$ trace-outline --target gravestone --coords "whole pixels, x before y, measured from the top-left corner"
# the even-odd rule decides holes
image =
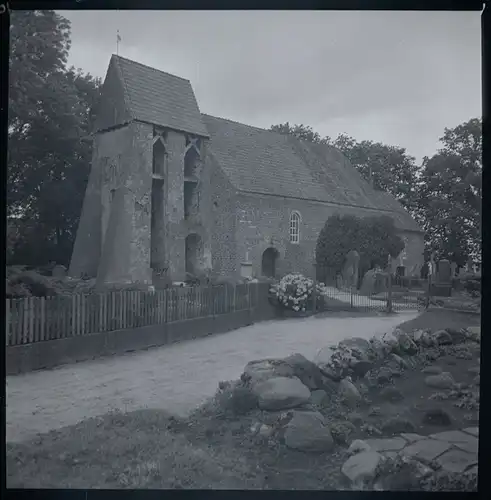
[[[451,277],[450,262],[445,259],[441,259],[438,263],[437,273],[433,272],[431,291],[431,296],[442,297],[450,297],[452,292]]]
[[[368,296],[376,294],[387,291],[387,274],[383,272],[379,269],[371,269],[365,273],[362,282],[359,292],[362,295]]]
[[[357,287],[358,283],[360,254],[355,250],[351,250],[346,256],[342,274],[345,287]]]
[[[62,265],[55,265],[52,270],[52,277],[60,279],[62,279],[66,277],[66,267]]]
[[[447,259],[443,259],[439,261],[438,266],[438,271],[437,282],[441,284],[447,284],[451,282],[451,268],[450,263]]]
[[[458,269],[457,263],[452,261],[450,264],[451,279],[452,278],[454,278],[457,274],[457,267]]]

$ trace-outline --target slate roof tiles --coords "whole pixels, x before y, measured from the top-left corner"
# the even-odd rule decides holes
[[[421,231],[418,225],[399,203],[389,194],[375,191],[337,149],[329,146],[313,144],[274,132],[246,125],[229,120],[201,114],[190,81],[118,56],[113,56],[113,61],[118,67],[124,84],[126,105],[134,119],[210,138],[209,148],[236,189],[243,191],[282,196],[389,211],[398,227],[408,230]]]

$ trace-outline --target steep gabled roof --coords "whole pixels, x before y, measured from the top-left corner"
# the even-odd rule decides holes
[[[119,56],[113,55],[109,66],[116,65],[123,85],[125,103],[130,116],[134,119],[204,137],[210,137],[204,124],[190,81]]]
[[[236,189],[241,191],[275,195],[333,203],[344,206],[354,206],[384,211],[388,215],[393,216],[396,226],[402,229],[420,232],[421,229],[405,209],[389,194],[374,190],[362,177],[338,149],[326,145],[314,144],[274,132],[207,115],[203,115],[210,137],[210,147],[222,168]]]

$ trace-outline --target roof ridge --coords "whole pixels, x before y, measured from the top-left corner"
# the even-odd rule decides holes
[[[149,69],[153,71],[165,74],[174,78],[182,80],[188,82],[190,82],[190,80],[173,74],[156,68],[127,58],[121,56],[116,54],[112,54],[112,58],[114,58],[118,60],[122,60],[130,63],[136,65]]]
[[[201,112],[202,116],[221,120],[239,125],[249,128],[255,129],[262,132],[266,132],[277,135],[283,136],[286,134],[282,134],[278,132],[263,128],[252,125],[247,124],[226,118],[207,114],[206,113],[202,113]]]
[[[123,71],[119,63],[119,56],[116,56],[115,63],[115,67],[121,81],[123,88],[123,98],[125,106],[131,118],[135,120],[133,109],[133,105],[130,94],[129,95],[128,89],[127,82]]]

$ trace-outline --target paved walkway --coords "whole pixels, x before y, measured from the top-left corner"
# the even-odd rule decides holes
[[[415,318],[417,312],[387,317],[344,317],[295,319],[263,322],[224,334],[174,345],[60,367],[55,369],[7,377],[6,441],[19,441],[33,437],[38,433],[74,424],[86,418],[104,414],[115,409],[130,411],[143,408],[161,408],[183,416],[216,392],[218,381],[238,378],[249,360],[271,357],[283,357],[298,351],[311,360],[319,348],[331,344],[335,344],[347,337],[356,336],[366,338],[383,333],[403,322]]]
[[[381,456],[392,457],[403,455],[421,462],[427,464],[433,461],[446,472],[453,473],[462,473],[466,472],[477,473],[478,469],[478,447],[479,427],[470,427],[460,430],[445,431],[425,436],[413,433],[403,433],[398,437],[378,439],[357,440],[350,445],[356,453],[346,461],[342,468],[342,472],[354,482],[367,472],[367,465],[369,463],[370,475],[374,475]]]

